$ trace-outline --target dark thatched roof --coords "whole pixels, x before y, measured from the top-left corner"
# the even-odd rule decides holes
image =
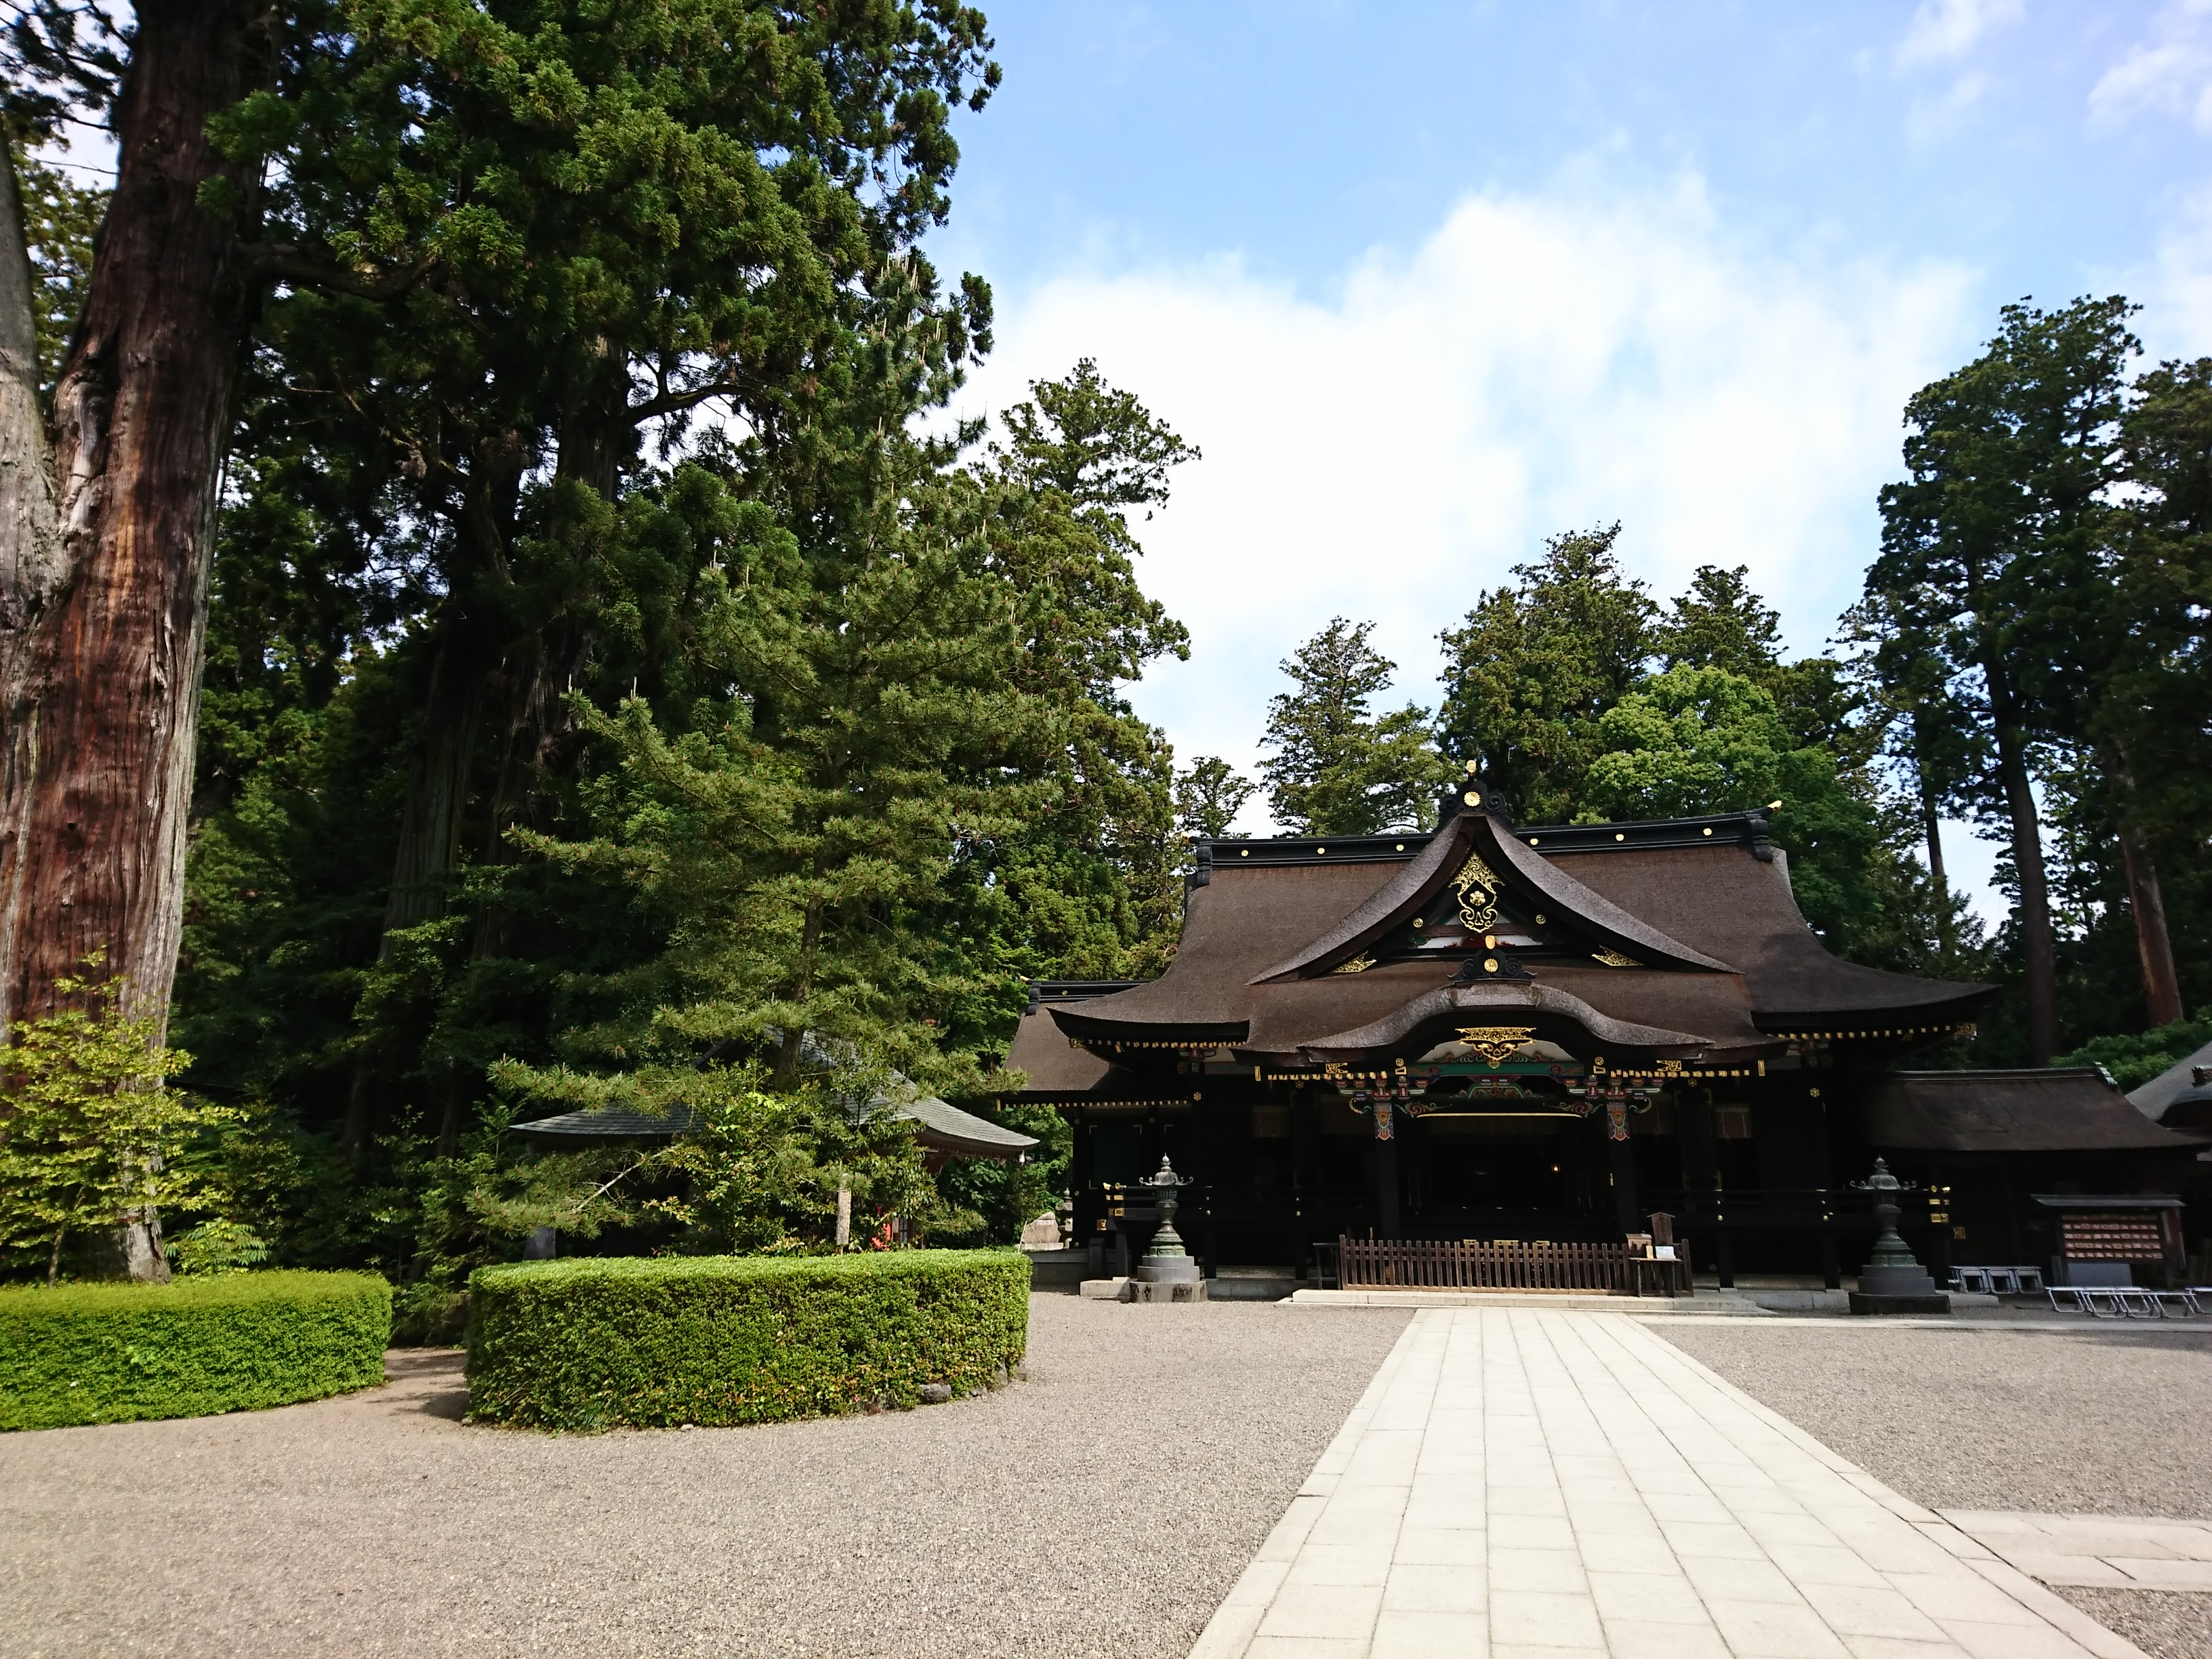
[[[1899,1054],[1958,1028],[1986,1002],[1990,988],[1919,979],[1850,964],[1830,955],[1802,918],[1763,811],[1633,823],[1515,828],[1468,789],[1466,809],[1453,802],[1436,834],[1200,842],[1177,955],[1159,980],[1133,986],[1048,988],[1018,1036],[1010,1062],[1030,1073],[1032,1098],[1128,1091],[1112,1070],[1159,1073],[1182,1048],[1224,1048],[1242,1064],[1298,1066],[1409,1054],[1448,1032],[1451,1019],[1518,1018],[1577,1054],[1629,1066],[1672,1061],[1712,1069],[1778,1061],[1805,1043],[1861,1042],[1863,1054]],[[1498,927],[1525,942],[1437,937],[1454,916],[1452,886],[1474,869],[1498,887]],[[1046,1020],[1082,1050],[1064,1049],[1047,1037]]]
[[[2095,1066],[2028,1070],[1898,1072],[1881,1079],[1869,1097],[1862,1127],[1874,1146],[1914,1150],[1987,1152],[2166,1151],[2190,1154],[2206,1144],[2203,1138],[2175,1133],[2152,1122]]]

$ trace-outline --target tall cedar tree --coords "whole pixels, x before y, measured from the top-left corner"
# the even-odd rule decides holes
[[[386,559],[417,558],[423,604],[392,666],[410,712],[399,825],[385,899],[380,959],[393,964],[410,931],[442,918],[464,863],[507,857],[506,830],[544,822],[568,720],[563,690],[605,658],[647,656],[689,574],[662,565],[656,591],[639,593],[613,506],[647,440],[676,444],[696,410],[722,410],[756,447],[797,458],[782,471],[789,512],[830,514],[852,454],[821,442],[822,406],[877,380],[891,331],[926,342],[896,372],[943,387],[988,334],[988,295],[977,283],[947,295],[911,245],[946,209],[948,97],[979,104],[994,79],[976,14],[937,3],[836,13],[724,0],[662,0],[613,12],[579,4],[529,18],[458,11],[435,24],[364,3],[348,51],[302,57],[283,94],[249,99],[222,125],[239,152],[292,155],[264,217],[292,245],[359,247],[414,277],[392,294],[291,293],[270,308],[252,418],[271,449],[301,440],[354,475],[337,486]],[[404,1085],[409,1057],[383,1044],[362,1052],[349,1083],[346,1143],[361,1158]],[[515,917],[493,904],[471,915],[467,951],[485,961],[514,955]],[[374,220],[359,223],[362,190],[374,189]]]
[[[2078,597],[2109,527],[2101,494],[2118,478],[2117,434],[2127,356],[2136,348],[2124,325],[2125,301],[2084,301],[2051,314],[2024,303],[2005,307],[1999,335],[1972,365],[1923,389],[1907,404],[1905,458],[1911,477],[1882,490],[1883,553],[1869,572],[1867,611],[1882,638],[1875,655],[1887,678],[1938,678],[1952,691],[1949,707],[1978,710],[1994,758],[1992,771],[1966,781],[1971,803],[2008,828],[2026,1002],[2025,1053],[2033,1064],[2048,1064],[2060,1047],[2056,948],[2043,834],[2034,789],[2035,741],[2072,719],[2060,709],[2072,668],[2052,650],[2072,630],[2062,618],[2066,594]]]
[[[1642,583],[1625,576],[1614,550],[1619,525],[1552,538],[1540,559],[1514,568],[1519,584],[1483,592],[1461,628],[1443,632],[1445,696],[1439,721],[1444,748],[1457,757],[1480,759],[1483,771],[1519,818],[1526,822],[1559,822],[1575,816],[1583,778],[1597,753],[1589,725],[1638,681],[1652,653],[1656,608]]]
[[[1396,665],[1367,644],[1373,624],[1337,617],[1280,665],[1296,689],[1271,699],[1264,740],[1270,752],[1260,765],[1275,818],[1294,835],[1343,836],[1420,827],[1429,821],[1437,793],[1453,775],[1453,769],[1438,755],[1428,714],[1415,704],[1377,714],[1370,711],[1371,701],[1387,689]]]
[[[1202,756],[1176,775],[1174,799],[1178,827],[1185,835],[1194,838],[1214,839],[1231,836],[1233,823],[1259,786],[1237,772],[1224,758]]]
[[[264,9],[240,0],[139,5],[125,64],[94,11],[53,1],[21,10],[9,29],[6,58],[11,154],[47,137],[73,110],[107,115],[116,134],[118,176],[68,348],[47,398],[41,397],[40,335],[52,338],[51,270],[33,272],[21,186],[11,165],[0,178],[0,1024],[49,1012],[80,960],[101,949],[129,988],[124,1013],[161,1030],[179,940],[207,572],[230,394],[254,290],[244,238],[252,172],[216,148],[209,124],[247,90],[269,49]],[[134,1273],[159,1272],[155,1239],[145,1230],[129,1252]]]
[[[2107,583],[2098,585],[2106,640],[2116,647],[2096,713],[2103,757],[2122,763],[2105,769],[2130,836],[2120,842],[2124,858],[2136,843],[2146,853],[2144,869],[2184,872],[2193,887],[2203,884],[2203,826],[2212,816],[2212,359],[2164,363],[2141,376],[2122,427],[2124,470],[2138,490],[2119,518]],[[2151,1025],[2161,1027],[2182,1018],[2179,964],[2159,959],[2154,930],[2138,927]],[[2168,896],[2154,876],[2147,883],[2130,872],[2129,883],[2137,910],[2164,923]],[[2177,929],[2161,925],[2154,933],[2185,939],[2199,986],[2212,974],[2203,927]]]
[[[0,804],[0,1020],[37,1012],[88,950],[108,945],[141,1010],[163,1018],[177,955],[217,477],[247,333],[264,296],[280,289],[356,373],[316,388],[316,362],[284,383],[349,409],[381,438],[392,469],[420,484],[409,507],[447,540],[447,630],[395,872],[401,925],[432,911],[454,848],[465,757],[480,724],[502,743],[497,811],[517,817],[557,725],[558,687],[592,647],[586,623],[515,626],[516,598],[577,579],[637,430],[720,398],[765,428],[825,373],[826,343],[866,328],[874,283],[945,208],[947,97],[979,103],[994,81],[979,14],[933,0],[842,13],[725,0],[532,9],[527,16],[352,0],[290,5],[141,3],[124,59],[76,49],[83,9],[42,0],[9,35],[15,144],[112,94],[119,173],[48,425],[38,400],[36,307],[14,179],[0,181],[0,715],[9,746]],[[984,307],[980,289],[938,307],[941,352],[956,357]]]

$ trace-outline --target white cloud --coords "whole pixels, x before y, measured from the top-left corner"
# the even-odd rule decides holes
[[[1694,179],[1640,193],[1571,186],[1554,198],[1494,194],[1468,199],[1411,256],[1370,255],[1349,273],[1334,303],[1304,300],[1226,258],[1200,267],[1060,277],[1003,307],[995,358],[961,400],[969,413],[1001,404],[1086,354],[1206,452],[1176,479],[1174,504],[1146,530],[1145,583],[1194,630],[1193,661],[1157,668],[1134,696],[1186,756],[1217,752],[1250,766],[1281,657],[1337,613],[1377,622],[1376,642],[1401,664],[1400,694],[1432,699],[1439,653],[1435,637],[1553,532],[1621,520],[1626,559],[1664,596],[1679,591],[1698,563],[1749,564],[1802,648],[1817,649],[1874,551],[1874,492],[1895,471],[1901,404],[1972,341],[1966,273],[1759,252],[1727,232]]]
[[[1951,61],[1965,56],[1991,30],[2017,21],[2023,13],[2023,0],[1923,0],[1910,21],[1895,54],[1899,66],[1910,68]]]
[[[2113,125],[2145,111],[2178,115],[2191,120],[2200,131],[2212,131],[2212,0],[2183,0],[2160,11],[2146,39],[2136,44],[2100,76],[2088,97],[2091,118],[2102,125]]]
[[[2202,356],[2212,342],[2212,189],[2201,189],[2191,198],[2185,198],[2167,216],[2149,268],[2123,273],[2113,286],[2148,302],[2136,325],[2153,357]]]

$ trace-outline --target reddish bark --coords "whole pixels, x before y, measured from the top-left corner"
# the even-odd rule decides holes
[[[2138,830],[2131,805],[2133,783],[2124,756],[2117,742],[2100,746],[2099,759],[2114,800],[2114,832],[2120,853],[2136,940],[2149,1025],[2155,1028],[2177,1023],[2185,1017],[2155,860]]]
[[[210,147],[206,122],[244,94],[258,6],[246,0],[141,0],[131,65],[117,100],[118,187],[95,252],[85,313],[56,390],[51,445],[62,558],[46,582],[15,581],[0,622],[6,748],[0,787],[0,1020],[34,1018],[53,1006],[53,985],[96,948],[131,982],[129,1013],[163,1015],[180,939],[183,874],[219,466],[251,301],[234,224],[198,201],[204,180],[228,177],[241,198],[250,185]],[[11,580],[36,562],[0,559]]]
[[[2057,1053],[2059,1036],[2055,944],[2039,816],[2028,767],[2027,741],[2001,662],[1993,653],[1984,665],[1997,753],[1999,775],[2007,804],[2018,890],[2016,915],[2021,952],[2025,999],[2025,1047],[2029,1065],[2048,1066]]]

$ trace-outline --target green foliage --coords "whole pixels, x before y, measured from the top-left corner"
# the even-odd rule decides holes
[[[1367,644],[1373,623],[1353,624],[1340,616],[1281,665],[1295,689],[1271,699],[1264,743],[1272,752],[1261,763],[1273,816],[1289,833],[1304,836],[1348,836],[1425,826],[1433,814],[1435,797],[1455,771],[1438,753],[1427,712],[1414,705],[1377,714],[1370,711],[1371,700],[1388,687],[1395,665]]]
[[[266,1262],[269,1253],[265,1242],[243,1224],[217,1218],[204,1221],[169,1243],[176,1271],[201,1277],[241,1272]]]
[[[2201,867],[2202,828],[2212,813],[2212,358],[2161,364],[2142,376],[2121,424],[2124,470],[2136,491],[2128,502],[2102,570],[2110,589],[2099,594],[2113,655],[2093,720],[2109,748],[2126,757],[2125,773],[2110,775],[2115,811],[2125,811],[2172,876]],[[2188,905],[2174,942],[2185,958],[2185,978],[2212,988],[2212,958],[2206,956],[2207,927],[2185,925],[2206,912]]]
[[[2132,1091],[2156,1077],[2212,1042],[2212,1009],[2205,1009],[2191,1018],[2138,1034],[2104,1036],[2089,1040],[2054,1063],[2067,1066],[2100,1066],[2108,1070],[2123,1090]]]
[[[889,1251],[828,1258],[580,1259],[485,1268],[472,1278],[468,1370],[472,1419],[550,1429],[595,1430],[619,1425],[735,1425],[916,1404],[923,1384],[940,1382],[963,1394],[989,1386],[1021,1360],[1026,1346],[1030,1264],[1017,1251]]]
[[[380,1383],[392,1304],[390,1286],[373,1273],[277,1272],[192,1277],[165,1285],[91,1285],[0,1289],[0,1431],[198,1415],[260,1408],[314,1399]]]
[[[1518,585],[1483,592],[1461,629],[1443,632],[1446,694],[1439,720],[1443,747],[1457,758],[1479,758],[1484,775],[1521,823],[1561,822],[1574,815],[1584,774],[1598,751],[1589,725],[1637,684],[1652,652],[1656,607],[1642,583],[1625,576],[1614,549],[1620,526],[1553,537],[1540,560],[1514,568]]]
[[[955,1215],[973,1216],[975,1224],[963,1229],[950,1217],[937,1223],[928,1235],[931,1243],[951,1246],[1008,1245],[1018,1242],[1023,1226],[1053,1206],[1067,1190],[1073,1143],[1073,1126],[1058,1109],[1043,1105],[969,1103],[968,1109],[992,1121],[1036,1138],[1040,1143],[1023,1162],[976,1158],[952,1158],[937,1173],[937,1185]]]
[[[1174,798],[1177,824],[1185,834],[1196,838],[1216,839],[1230,836],[1234,821],[1259,787],[1234,770],[1226,760],[1213,757],[1200,757],[1176,775]]]
[[[2000,876],[2016,897],[1996,969],[2016,994],[2054,957],[2059,1039],[2018,1006],[1999,1005],[1985,1022],[1983,1063],[2014,1063],[2036,1048],[2146,1024],[2142,950],[2128,860],[2160,887],[2185,999],[2212,987],[2205,943],[2212,889],[2200,828],[2212,799],[2206,649],[2212,554],[2204,538],[2212,441],[2212,364],[2164,363],[2127,385],[2132,305],[2116,295],[2045,311],[2024,304],[2005,307],[1997,334],[1974,362],[1920,392],[1908,406],[1907,478],[1883,492],[1884,547],[1849,623],[1894,758],[1910,777],[1923,822],[1964,815],[2008,845]]]
[[[684,1229],[673,1247],[690,1253],[737,1254],[818,1251],[832,1247],[840,1185],[850,1192],[854,1237],[872,1234],[898,1216],[924,1231],[942,1207],[906,1124],[890,1111],[885,1097],[866,1104],[875,1077],[848,1068],[832,1078],[808,1077],[787,1091],[766,1091],[757,1067],[651,1065],[610,1073],[586,1073],[562,1066],[532,1068],[508,1060],[495,1069],[501,1090],[555,1112],[614,1108],[675,1116],[690,1127],[659,1152],[617,1153],[638,1188],[657,1185],[664,1191],[640,1203],[641,1218],[660,1217]],[[582,1231],[569,1217],[581,1206],[565,1201],[527,1212],[526,1224]]]
[[[204,1165],[186,1156],[197,1139],[239,1115],[167,1087],[165,1081],[190,1066],[191,1055],[161,1045],[155,1019],[130,1018],[121,1011],[125,983],[113,978],[95,985],[82,980],[60,981],[57,991],[80,1005],[13,1028],[13,1041],[0,1049],[0,1248],[20,1259],[34,1249],[41,1252],[49,1284],[57,1278],[68,1235],[109,1231],[153,1210],[204,1208],[212,1196]]]
[[[1792,890],[1810,925],[1825,936],[1850,938],[1871,923],[1877,902],[1870,875],[1880,830],[1874,810],[1840,783],[1833,753],[1819,747],[1797,747],[1773,697],[1749,679],[1723,668],[1682,666],[1649,678],[1592,722],[1591,734],[1601,751],[1591,763],[1583,784],[1584,820],[1687,816],[1781,804],[1773,821],[1775,841],[1790,852]]]
[[[32,269],[33,319],[39,356],[39,386],[49,399],[89,283],[94,240],[106,210],[111,191],[79,185],[64,171],[19,152],[13,156],[26,242]]]

